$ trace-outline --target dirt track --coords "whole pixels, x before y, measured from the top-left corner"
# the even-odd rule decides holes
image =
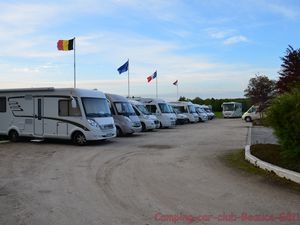
[[[68,143],[49,142],[35,143],[28,142],[0,144],[0,225],[7,225],[110,225],[139,225],[174,224],[176,223],[163,221],[162,215],[211,215],[211,221],[196,221],[192,224],[300,224],[300,221],[290,222],[285,221],[261,222],[237,221],[225,222],[218,221],[217,215],[233,214],[238,216],[242,213],[261,215],[263,214],[272,215],[289,212],[299,213],[300,205],[300,194],[273,185],[259,177],[240,172],[227,167],[219,160],[219,156],[233,149],[242,149],[245,143],[247,130],[246,124],[240,120],[216,120],[205,123],[180,126],[174,129],[165,129],[154,132],[137,134],[132,137],[118,138],[114,140],[82,147],[74,146]],[[187,219],[176,224],[189,224]]]

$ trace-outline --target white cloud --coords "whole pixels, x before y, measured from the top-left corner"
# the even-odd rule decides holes
[[[237,30],[231,29],[227,29],[213,28],[210,28],[206,29],[206,31],[211,38],[218,39],[223,39],[237,32],[235,31]]]
[[[248,40],[245,36],[241,35],[236,35],[238,36],[233,36],[226,39],[225,39],[223,43],[226,45],[231,45],[236,44],[242,42],[248,42]]]

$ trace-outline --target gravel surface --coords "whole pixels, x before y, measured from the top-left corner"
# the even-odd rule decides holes
[[[164,129],[152,132],[142,133],[129,137],[119,138],[101,143],[97,143],[82,147],[74,146],[67,142],[57,142],[51,141],[36,143],[28,142],[0,144],[0,225],[127,225],[191,224],[192,215],[194,220],[193,224],[291,224],[299,225],[300,221],[287,221],[288,217],[283,217],[286,212],[299,213],[300,205],[300,194],[273,184],[258,176],[252,175],[229,168],[220,160],[220,156],[235,149],[243,149],[246,142],[247,128],[246,123],[239,119],[218,119],[204,123],[179,126],[173,129]],[[255,222],[253,215],[261,216],[265,215],[274,216],[271,221]],[[281,222],[278,216],[282,213]]]

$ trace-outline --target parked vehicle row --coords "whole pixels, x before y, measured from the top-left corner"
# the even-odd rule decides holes
[[[190,102],[174,102],[168,103],[162,99],[150,98],[140,98],[128,99],[120,95],[104,93],[94,90],[89,90],[73,88],[30,88],[26,89],[14,89],[0,90],[0,135],[8,136],[11,141],[16,141],[21,137],[38,138],[42,139],[47,138],[67,139],[72,141],[78,145],[84,145],[87,141],[108,139],[133,133],[161,128],[171,128],[178,124],[203,122],[214,117],[204,110],[206,106],[196,105]]]

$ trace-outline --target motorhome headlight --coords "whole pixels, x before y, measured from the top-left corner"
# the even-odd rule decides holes
[[[144,115],[144,117],[143,115],[144,119],[149,119],[149,115]]]
[[[95,120],[91,119],[87,119],[88,123],[93,127],[101,128],[100,127],[99,125]]]

